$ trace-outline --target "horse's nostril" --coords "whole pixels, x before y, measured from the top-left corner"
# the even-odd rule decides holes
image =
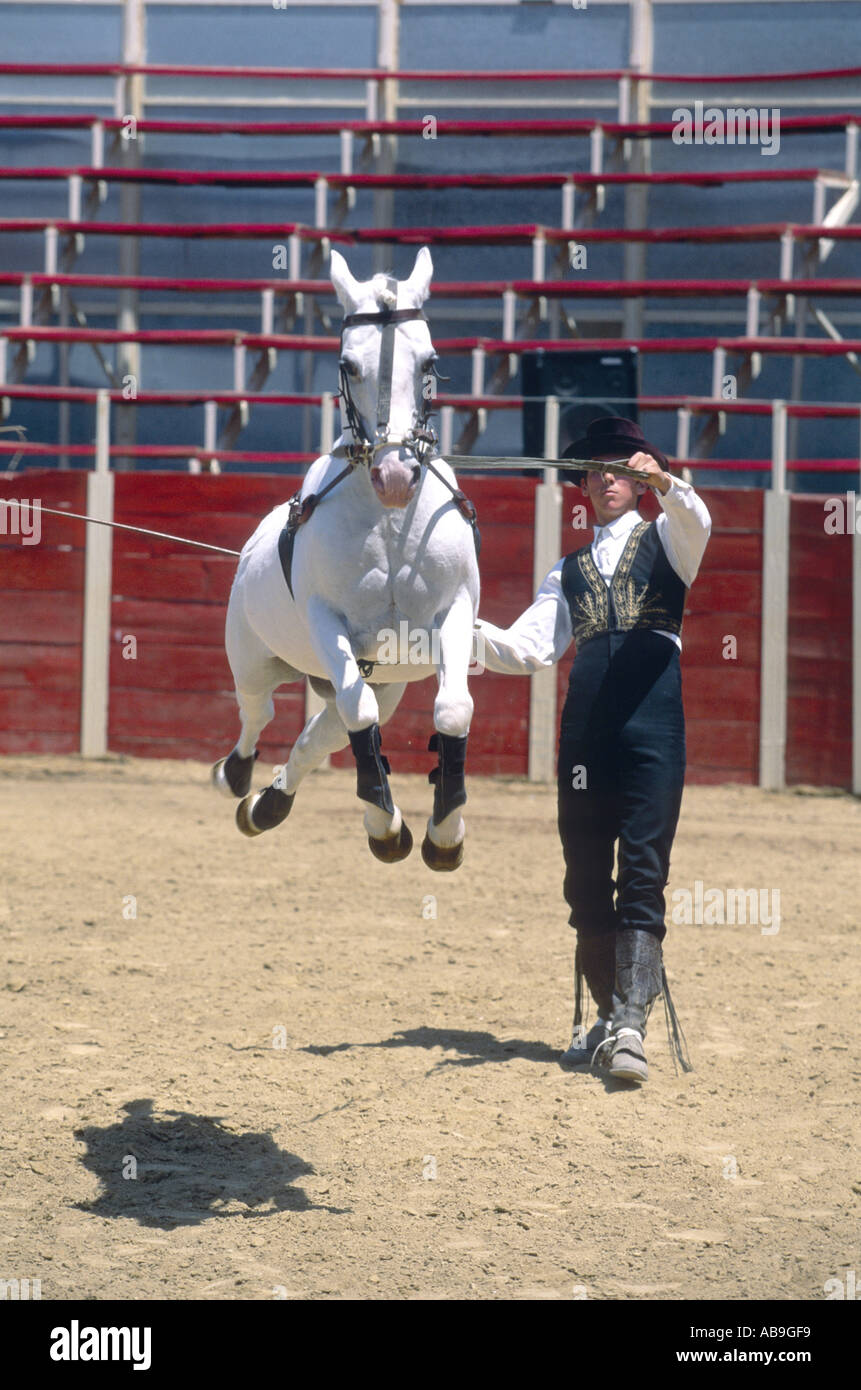
[[[421,468],[420,464],[416,463],[412,469],[412,476],[414,481],[418,482],[421,472]]]
[[[373,465],[370,470],[370,476],[373,483],[379,482],[381,478],[381,471],[378,465]]]

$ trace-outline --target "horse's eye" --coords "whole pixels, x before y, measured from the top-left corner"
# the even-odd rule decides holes
[[[354,361],[350,359],[344,359],[342,358],[339,365],[344,369],[349,377],[355,379],[359,376],[360,372],[358,364]]]
[[[421,364],[421,371],[425,373],[429,372],[432,368],[434,364],[438,359],[438,355],[435,351],[424,359]]]

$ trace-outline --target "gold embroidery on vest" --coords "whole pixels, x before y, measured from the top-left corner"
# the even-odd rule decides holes
[[[618,631],[629,631],[635,628],[655,628],[675,632],[680,631],[680,624],[658,595],[648,596],[648,583],[639,585],[629,576],[642,538],[650,523],[642,519],[631,531],[610,584]],[[578,620],[575,626],[575,639],[579,645],[609,630],[609,593],[607,584],[597,569],[591,554],[591,547],[586,546],[577,553],[578,566],[589,587],[588,591],[575,595],[574,602]]]
[[[607,585],[597,569],[591,555],[591,547],[587,546],[578,551],[577,561],[584,578],[590,587],[588,592],[577,594],[575,600],[578,617],[575,633],[576,643],[581,644],[602,632],[607,631],[609,623],[609,609]]]
[[[648,597],[648,582],[639,586],[629,576],[642,538],[650,523],[643,520],[632,531],[611,582],[611,586],[618,630],[627,631],[637,628],[659,628],[670,631],[678,631],[680,626],[658,594]]]

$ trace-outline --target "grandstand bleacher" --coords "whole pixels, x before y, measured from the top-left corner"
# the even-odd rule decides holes
[[[426,243],[438,259],[430,311],[434,343],[450,364],[451,387],[437,396],[442,446],[449,453],[521,454],[521,354],[636,348],[640,375],[637,409],[652,414],[676,461],[709,490],[767,487],[760,514],[747,511],[748,530],[767,534],[755,563],[803,511],[812,547],[811,508],[784,501],[788,474],[798,495],[853,482],[859,468],[861,409],[855,404],[861,349],[858,146],[860,67],[727,73],[731,53],[714,53],[720,73],[677,72],[596,61],[594,67],[453,69],[397,62],[321,67],[149,61],[143,34],[128,32],[112,61],[73,61],[8,61],[0,64],[0,185],[0,424],[0,452],[16,488],[28,463],[78,470],[171,470],[178,498],[200,469],[296,475],[335,435],[337,307],[325,274],[329,246],[352,247],[365,270],[380,269]],[[760,633],[760,686],[747,688],[739,729],[724,732],[735,761],[722,763],[704,714],[699,772],[705,780],[718,771],[776,786],[786,777],[786,700],[775,736],[765,727],[778,708],[792,660],[777,608]],[[700,98],[713,107],[778,108],[782,150],[765,159],[755,144],[684,144],[664,112]],[[853,739],[836,740],[827,775],[861,789],[861,707],[855,690]],[[840,680],[861,684],[857,611]],[[178,36],[183,19],[143,6],[154,33]],[[530,507],[534,481],[508,479],[509,504]],[[501,22],[491,55],[518,51]],[[777,593],[789,593],[789,558],[781,551]],[[823,775],[812,756],[792,765],[814,781]],[[490,595],[503,577],[490,551]],[[551,405],[546,438],[553,458],[555,415]],[[515,600],[522,605],[535,576],[531,569]],[[745,587],[742,606],[748,619],[757,601]],[[227,5],[211,12],[215,36]],[[714,579],[714,604],[728,588]],[[27,20],[16,55],[26,52]]]

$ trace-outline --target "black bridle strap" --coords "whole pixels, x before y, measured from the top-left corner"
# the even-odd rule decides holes
[[[345,328],[371,324],[380,325],[382,329],[378,375],[377,434],[382,435],[386,432],[390,415],[395,329],[401,323],[418,320],[426,321],[426,317],[421,309],[403,309],[383,308],[378,311],[350,314],[343,319],[341,329],[341,343]],[[341,385],[347,411],[349,428],[356,438],[369,446],[372,442],[365,434],[359,414],[353,401],[346,372],[341,368]],[[396,297],[398,284],[394,277],[387,277],[387,290]]]
[[[383,436],[387,431],[390,414],[396,325],[390,317],[383,320],[378,375],[377,437]],[[397,298],[397,281],[388,276],[387,281],[387,290]]]
[[[341,331],[342,335],[345,328],[369,324],[376,324],[386,321],[396,324],[411,320],[427,320],[425,315],[421,309],[390,309],[384,308],[377,311],[349,314],[342,319]]]

